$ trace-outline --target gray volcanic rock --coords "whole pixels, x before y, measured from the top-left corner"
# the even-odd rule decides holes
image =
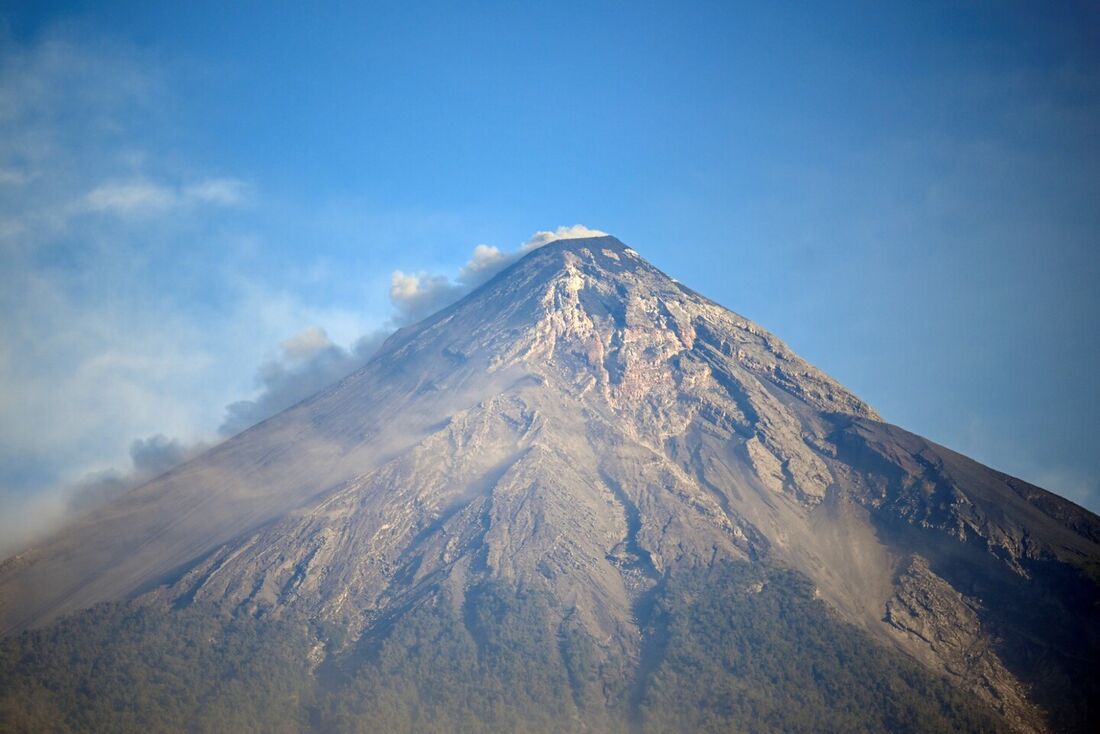
[[[958,592],[930,569],[926,560],[915,556],[901,568],[894,598],[887,602],[884,620],[914,642],[927,645],[929,654],[923,656],[927,664],[940,666],[991,705],[1004,713],[1022,730],[1042,728],[1042,718],[1036,707],[1027,700],[1026,690],[1005,666],[997,654],[993,641],[981,622],[981,603]]]
[[[1100,519],[1077,506],[887,424],[867,405],[760,327],[674,282],[613,237],[558,241],[531,253],[458,303],[392,336],[370,363],[334,386],[94,512],[60,535],[5,562],[0,569],[0,629],[6,632],[37,626],[100,601],[141,597],[179,605],[206,604],[253,617],[300,615],[345,629],[344,649],[429,598],[461,599],[485,579],[547,593],[558,602],[554,615],[598,641],[603,658],[644,663],[647,598],[668,576],[739,559],[789,568],[807,577],[835,615],[977,694],[1020,731],[1043,730],[1060,704],[1056,681],[1037,675],[1035,660],[1073,675],[1075,658],[1095,662]],[[1005,608],[1034,599],[1045,601],[1027,613]]]

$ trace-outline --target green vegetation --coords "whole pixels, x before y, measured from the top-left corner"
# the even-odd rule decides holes
[[[197,606],[175,611],[144,605],[104,604],[49,627],[4,639],[0,645],[0,732],[79,732],[100,731],[139,732],[246,731],[294,732],[302,729],[303,693],[310,690],[304,652],[308,650],[304,628],[290,624],[223,618],[214,610]]]
[[[175,610],[147,605],[103,605],[44,629],[0,640],[0,731],[99,731],[544,732],[605,732],[990,731],[999,723],[964,696],[901,656],[874,645],[860,632],[833,619],[804,580],[792,573],[746,564],[721,564],[709,569],[670,577],[653,598],[640,673],[598,646],[548,594],[485,582],[457,600],[441,590],[420,599],[351,650],[329,658],[314,671],[308,661],[320,632],[301,622],[230,618],[201,605]]]
[[[726,564],[671,578],[657,602],[653,623],[661,650],[660,660],[645,682],[640,714],[645,732],[794,732],[859,731],[923,732],[994,731],[1004,726],[971,699],[899,654],[872,644],[863,632],[835,620],[821,602],[814,600],[810,583],[794,573],[738,563]]]
[[[604,731],[611,726],[600,687],[600,671],[590,637],[568,624],[559,634],[551,596],[535,591],[516,592],[496,584],[486,584],[472,590],[461,607],[442,593],[404,614],[378,649],[341,661],[351,683],[332,696],[322,718],[322,729],[341,732],[486,732]]]

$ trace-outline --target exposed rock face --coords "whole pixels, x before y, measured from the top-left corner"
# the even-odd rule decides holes
[[[999,709],[1019,731],[1043,729],[1054,700],[1033,695],[1025,660],[1002,653],[1027,636],[1051,662],[1071,654],[1063,639],[988,608],[979,598],[986,587],[1011,596],[1019,588],[1058,599],[1059,624],[1078,630],[1095,618],[1100,519],[1079,507],[881,422],[872,409],[761,328],[676,283],[612,237],[557,242],[532,253],[454,306],[394,335],[366,367],[320,394],[88,516],[61,536],[6,562],[0,573],[0,625],[5,631],[37,625],[100,600],[150,594],[181,604],[212,603],[255,616],[300,612],[347,628],[352,641],[442,588],[457,601],[473,583],[487,579],[552,593],[563,615],[601,643],[607,656],[638,661],[645,631],[639,616],[646,594],[669,574],[726,560],[764,560],[805,573],[838,616],[949,675]]]
[[[1005,666],[997,655],[993,641],[980,622],[981,603],[960,593],[931,570],[925,559],[915,556],[904,565],[898,579],[895,596],[886,603],[885,621],[914,642],[926,644],[931,654],[923,656],[928,663],[941,666],[984,700],[1007,717],[1021,730],[1042,728],[1042,716],[1027,699],[1026,690]]]

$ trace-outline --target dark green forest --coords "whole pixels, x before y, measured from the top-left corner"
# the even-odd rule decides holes
[[[41,629],[0,640],[0,730],[6,732],[75,731],[164,732],[483,732],[648,732],[997,731],[1002,725],[994,715],[901,655],[875,645],[863,633],[834,619],[805,580],[793,573],[751,564],[730,563],[667,577],[640,611],[646,633],[641,662],[629,665],[599,647],[547,593],[484,582],[456,600],[441,590],[424,596],[367,636],[315,667],[320,647],[340,634],[302,620],[237,618],[198,604],[176,610],[148,604],[105,604]]]

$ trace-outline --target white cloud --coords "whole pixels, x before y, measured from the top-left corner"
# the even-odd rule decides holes
[[[561,226],[552,231],[537,231],[513,252],[502,252],[498,247],[486,244],[477,244],[468,261],[461,267],[453,280],[447,275],[421,272],[417,273],[394,271],[391,278],[390,298],[397,311],[395,321],[397,325],[403,325],[417,321],[456,301],[469,292],[487,281],[506,267],[531,251],[557,240],[607,236],[604,232],[587,227],[581,224]]]
[[[395,320],[398,325],[414,323],[460,298],[467,289],[463,286],[452,282],[446,275],[423,273],[411,274],[396,270],[391,277],[390,298],[396,310]]]
[[[224,436],[231,436],[307,398],[346,376],[365,364],[382,343],[389,332],[384,329],[374,330],[361,337],[349,350],[332,343],[323,329],[313,326],[282,342],[282,356],[263,363],[257,371],[255,380],[261,390],[253,399],[236,401],[228,405],[219,433]]]
[[[297,361],[311,357],[317,353],[334,346],[323,327],[311,326],[283,341],[280,345],[285,355],[289,360]]]
[[[569,226],[560,226],[552,231],[538,231],[520,246],[520,252],[525,253],[543,246],[557,240],[607,236],[606,232],[590,228],[581,224],[576,224]]]
[[[513,258],[501,252],[499,248],[484,244],[480,244],[475,247],[470,259],[459,271],[457,278],[459,282],[470,285],[478,285],[487,280],[510,263]]]
[[[408,299],[416,297],[421,290],[421,277],[413,274],[407,274],[399,270],[393,272],[391,279],[390,298],[396,301]]]
[[[0,168],[0,185],[11,186],[18,186],[24,184],[27,179],[27,175],[15,168]]]
[[[141,179],[125,181],[116,181],[101,183],[91,190],[84,198],[84,208],[90,211],[125,215],[148,216],[161,214],[171,209],[192,205],[235,206],[243,201],[247,186],[244,182],[234,179],[210,179],[180,187]]]
[[[226,206],[234,206],[243,203],[249,190],[249,185],[240,180],[227,178],[220,178],[216,179],[210,179],[186,186],[181,190],[183,200]]]
[[[167,187],[145,181],[132,181],[121,183],[105,183],[98,186],[88,193],[85,199],[87,209],[98,212],[110,212],[122,214],[151,214],[158,213],[178,204],[178,198],[176,192]]]

